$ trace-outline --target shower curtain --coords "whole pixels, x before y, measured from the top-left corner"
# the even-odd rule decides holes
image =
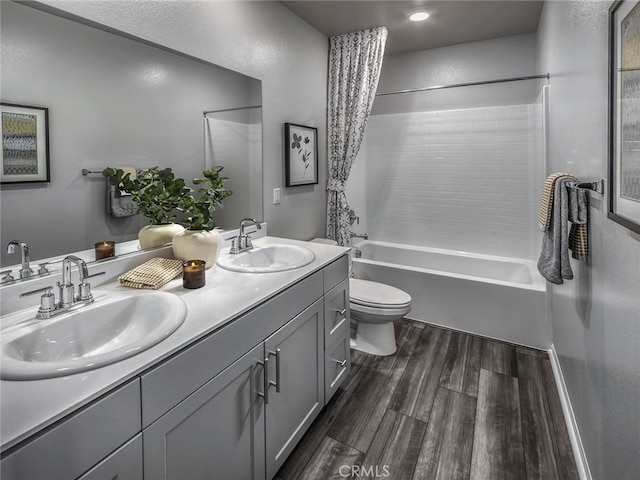
[[[388,32],[384,26],[338,36],[330,37],[328,105],[328,169],[327,238],[335,240],[339,245],[346,246],[350,245],[349,205],[345,191],[345,186],[352,165],[360,148],[368,119],[374,100],[382,64],[384,49]]]

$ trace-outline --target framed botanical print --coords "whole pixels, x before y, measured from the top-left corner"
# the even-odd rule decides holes
[[[288,123],[285,123],[285,174],[287,187],[293,186],[314,184],[318,184],[317,134],[316,128]]]
[[[48,116],[48,108],[5,103],[1,103],[2,127],[2,164],[0,170],[0,182],[4,184],[38,182],[50,182],[49,147]]]

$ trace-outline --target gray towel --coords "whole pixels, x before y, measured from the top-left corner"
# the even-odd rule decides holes
[[[580,199],[584,199],[584,195],[574,191],[575,180],[568,176],[562,176],[555,181],[555,186],[551,220],[549,226],[543,235],[542,249],[537,268],[546,280],[554,284],[562,284],[564,279],[573,279],[573,273],[570,265],[568,223],[571,210],[571,218],[577,221],[582,220],[586,222],[586,205],[580,205]],[[574,201],[570,203],[570,193]]]
[[[119,189],[109,183],[109,179],[106,179],[107,185],[107,213],[116,218],[128,217],[138,214],[138,206],[132,199],[131,195],[122,196]]]

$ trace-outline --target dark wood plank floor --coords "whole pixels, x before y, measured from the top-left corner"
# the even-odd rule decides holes
[[[396,321],[397,353],[391,356],[378,357],[352,351],[352,372],[278,473],[277,480],[367,478],[431,480],[452,479],[489,480],[578,479],[577,472],[547,353],[406,320]]]

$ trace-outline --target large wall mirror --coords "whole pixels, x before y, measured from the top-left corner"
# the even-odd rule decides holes
[[[226,186],[233,191],[215,221],[222,229],[233,229],[244,216],[262,219],[261,81],[257,80],[163,48],[90,26],[29,5],[2,1],[1,6],[1,101],[5,103],[36,106],[48,109],[50,170],[50,182],[3,184],[0,190],[2,269],[20,263],[20,254],[7,255],[7,245],[12,239],[27,242],[32,261],[91,248],[95,242],[106,240],[124,242],[137,238],[137,232],[148,222],[140,215],[117,219],[106,213],[107,187],[101,174],[82,175],[82,169],[99,172],[107,166],[145,168],[156,166],[171,167],[177,176],[190,180],[201,175],[204,168],[221,164],[228,179]]]

